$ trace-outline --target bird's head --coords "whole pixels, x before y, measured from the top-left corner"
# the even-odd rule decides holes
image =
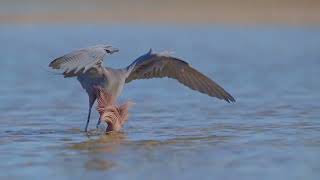
[[[109,54],[112,54],[116,52],[119,52],[119,49],[117,48],[115,48],[110,45],[107,45],[102,48]]]

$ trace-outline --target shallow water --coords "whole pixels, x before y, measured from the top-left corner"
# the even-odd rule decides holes
[[[0,65],[1,69],[0,84],[0,179],[87,179],[92,178],[135,179],[213,179],[317,179],[320,175],[320,84],[318,78],[320,71],[320,28],[264,27],[207,26],[201,27],[182,27],[160,26],[156,27],[124,25],[101,26],[93,25],[60,26],[56,25],[22,26],[9,25],[0,27]],[[65,79],[50,72],[47,68],[48,63],[54,58],[74,49],[99,43],[109,43],[121,49],[120,53],[108,57],[105,64],[115,67],[125,66],[152,47],[157,51],[170,50],[219,83],[235,97],[238,102],[231,104],[191,91],[173,80],[163,79],[133,82],[126,86],[119,101],[133,100],[136,104],[131,111],[131,116],[122,133],[104,135],[102,126],[99,131],[94,130],[98,115],[95,111],[91,120],[89,137],[82,132],[85,124],[87,112],[87,97],[75,79]]]

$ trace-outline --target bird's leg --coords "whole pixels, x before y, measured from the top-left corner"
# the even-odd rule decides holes
[[[88,116],[85,128],[85,132],[87,132],[90,119],[92,106],[90,106],[89,109]]]
[[[96,125],[97,130],[98,128],[101,123],[101,119],[100,117]]]
[[[96,98],[90,97],[89,98],[89,109],[87,121],[85,128],[85,132],[88,132],[88,127],[90,119],[91,114],[91,110],[93,105]]]

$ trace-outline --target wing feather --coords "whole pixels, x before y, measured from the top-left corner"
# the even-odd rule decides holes
[[[216,98],[222,99],[228,102],[234,102],[235,100],[231,95],[215,82],[192,67],[186,62],[180,59],[167,55],[154,53],[150,50],[148,53],[142,56],[137,59],[130,65],[126,68],[128,72],[128,76],[126,79],[126,84],[134,80],[141,79],[160,78],[165,77],[172,78],[177,80],[181,83],[193,90],[195,90],[213,97],[218,97]]]
[[[70,77],[77,76],[81,74],[86,73],[89,69],[94,68],[100,68],[103,61],[103,58],[106,54],[107,53],[105,49],[104,50],[105,45],[99,45],[97,46],[90,47],[83,49],[77,50],[67,54],[52,61],[48,66],[54,69],[61,70],[62,72],[65,77]]]

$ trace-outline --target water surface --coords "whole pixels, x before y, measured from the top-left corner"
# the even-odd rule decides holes
[[[320,28],[264,27],[228,27],[210,26],[196,27],[188,26],[182,27],[160,26],[156,27],[124,25],[101,26],[95,25],[77,25],[73,26],[57,25],[28,26],[8,25],[0,28],[0,65],[1,69],[0,84],[0,179],[91,179],[96,178],[133,179],[202,179],[317,179],[320,175],[320,84],[318,78],[320,71]],[[190,90],[173,80],[163,79],[144,81],[136,81],[127,85],[119,101],[131,100],[137,103],[131,111],[131,116],[122,133],[104,135],[102,126],[99,131],[95,131],[95,124],[98,118],[97,112],[93,113],[90,128],[91,136],[87,137],[83,132],[88,108],[87,96],[75,79],[65,79],[48,71],[47,66],[52,59],[74,49],[100,43],[109,43],[121,49],[120,53],[107,58],[105,64],[114,67],[123,67],[152,47],[157,51],[170,50],[219,83],[236,98],[237,102],[230,104]]]

